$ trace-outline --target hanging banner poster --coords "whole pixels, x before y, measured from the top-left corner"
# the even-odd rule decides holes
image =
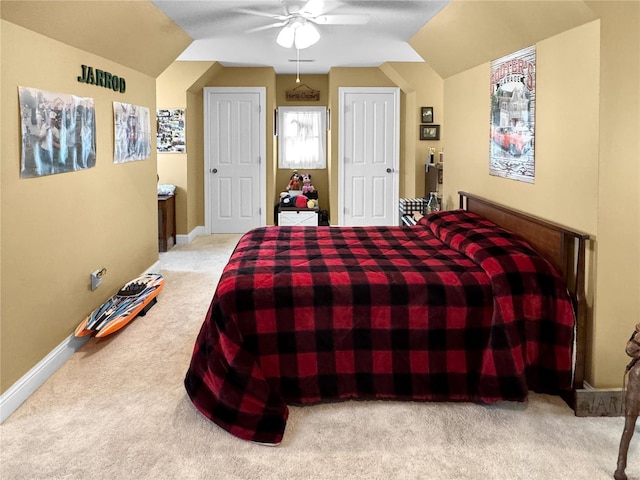
[[[115,141],[114,144],[114,163],[121,163],[146,159],[150,157],[151,149],[151,133],[150,112],[149,108],[140,106],[117,102],[113,102],[114,112]]]
[[[491,62],[491,75],[490,162],[489,174],[528,183],[535,183],[535,164],[534,160],[535,142],[535,85],[536,53],[535,46],[531,46]]]
[[[96,163],[96,132],[94,99],[59,93],[54,93],[26,87],[18,87],[19,95],[21,122],[22,148],[20,178],[32,178],[47,175],[70,172],[94,167]]]

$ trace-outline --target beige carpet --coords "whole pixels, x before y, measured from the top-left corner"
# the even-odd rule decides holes
[[[118,333],[101,340],[91,339],[0,427],[0,479],[364,479],[516,479],[531,480],[564,479],[593,480],[613,478],[623,418],[579,418],[558,398],[533,394],[528,403],[484,406],[472,404],[377,402],[348,402],[292,408],[283,443],[275,449],[238,440],[204,418],[189,402],[182,384],[194,342],[224,264],[239,237],[235,234],[198,237],[191,245],[175,247],[160,257],[166,285],[156,306]],[[639,427],[630,448],[628,478],[640,480]]]

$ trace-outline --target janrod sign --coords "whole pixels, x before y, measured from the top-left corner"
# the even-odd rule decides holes
[[[116,92],[124,93],[126,90],[126,82],[124,78],[118,76],[100,69],[94,69],[92,66],[82,65],[82,75],[77,77],[78,82],[85,83],[111,89]]]

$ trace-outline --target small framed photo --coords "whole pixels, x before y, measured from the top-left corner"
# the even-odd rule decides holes
[[[421,123],[425,124],[428,123],[433,123],[434,119],[434,116],[433,107],[421,107]]]
[[[440,125],[420,125],[420,140],[440,140]]]

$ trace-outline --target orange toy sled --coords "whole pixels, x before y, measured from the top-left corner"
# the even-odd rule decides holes
[[[149,309],[157,302],[157,296],[164,287],[164,279],[162,275],[149,273],[141,276],[125,284],[117,293],[96,309],[85,319],[79,324],[75,331],[76,338],[95,334],[96,337],[104,337],[122,328],[138,316],[144,316]]]

